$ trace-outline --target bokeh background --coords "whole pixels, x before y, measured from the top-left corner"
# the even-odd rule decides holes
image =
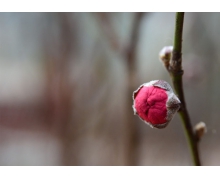
[[[0,165],[192,165],[190,154],[181,121],[177,114],[166,129],[159,130],[150,128],[137,117],[133,115],[131,93],[138,88],[140,84],[157,79],[162,79],[172,84],[169,76],[165,69],[158,59],[158,53],[164,46],[173,44],[175,13],[0,13]],[[203,165],[220,165],[220,80],[220,13],[185,13],[183,36],[183,64],[184,74],[183,79],[186,102],[193,125],[201,121],[206,123],[208,132],[203,138],[199,145],[201,158]]]

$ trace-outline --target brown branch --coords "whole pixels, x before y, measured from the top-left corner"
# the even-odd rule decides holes
[[[127,107],[128,111],[127,116],[127,122],[128,126],[127,128],[129,133],[130,145],[129,152],[130,150],[130,164],[128,165],[137,165],[137,159],[136,161],[137,152],[136,152],[140,137],[137,124],[138,121],[135,121],[132,109],[133,100],[131,96],[132,95],[135,88],[136,76],[136,64],[137,46],[139,39],[139,33],[140,29],[141,21],[144,15],[144,13],[140,12],[135,14],[135,18],[133,23],[130,42],[127,50],[125,53],[127,65],[128,73],[128,100]]]

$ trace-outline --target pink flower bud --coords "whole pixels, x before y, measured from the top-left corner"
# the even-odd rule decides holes
[[[163,128],[167,126],[167,125],[172,119],[175,113],[179,110],[180,106],[180,101],[174,93],[170,85],[166,82],[162,80],[155,80],[147,83],[142,84],[133,94],[133,106],[134,114],[139,116],[142,120],[152,127],[159,128]]]

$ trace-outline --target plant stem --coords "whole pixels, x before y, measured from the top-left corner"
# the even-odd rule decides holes
[[[177,12],[176,15],[175,36],[174,34],[174,45],[172,54],[172,58],[170,61],[169,72],[173,82],[174,88],[181,102],[181,107],[179,111],[180,116],[182,120],[185,131],[188,141],[191,152],[194,165],[200,166],[201,164],[199,156],[198,147],[198,146],[195,134],[194,134],[190,119],[186,106],[183,89],[182,80],[183,71],[182,68],[182,34],[184,18],[184,13],[182,12]]]
[[[183,27],[184,17],[184,13],[182,12],[177,12],[176,15],[176,25],[175,30],[174,45],[174,50],[175,50],[181,53],[182,47],[182,37]]]

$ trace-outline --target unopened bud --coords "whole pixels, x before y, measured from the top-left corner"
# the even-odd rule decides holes
[[[160,51],[159,56],[159,57],[161,61],[167,69],[169,66],[169,64],[171,57],[173,49],[173,46],[166,46]]]
[[[174,93],[170,85],[166,82],[162,80],[155,80],[147,83],[142,84],[133,94],[133,106],[134,114],[139,116],[139,118],[149,125],[153,128],[153,127],[161,129],[161,128],[165,128],[172,119],[173,118],[175,113],[179,110],[180,106],[180,101]]]
[[[199,140],[200,140],[203,135],[207,132],[206,124],[203,122],[198,122],[200,123],[196,124],[195,128],[193,129],[195,129],[195,133],[198,141]]]

